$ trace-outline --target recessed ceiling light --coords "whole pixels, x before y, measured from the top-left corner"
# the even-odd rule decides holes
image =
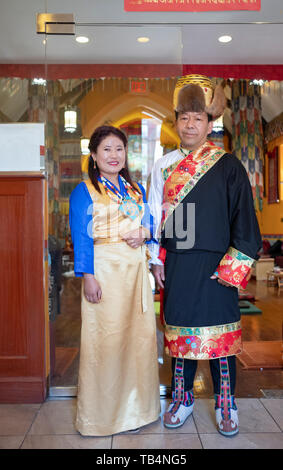
[[[232,41],[232,37],[229,35],[224,35],[218,38],[219,43],[220,42],[223,43],[230,43],[228,42]]]
[[[76,41],[80,43],[84,44],[89,42],[89,38],[84,36],[78,36],[77,38],[76,36]]]
[[[137,38],[137,41],[141,43],[146,43],[150,41],[151,40],[147,37],[141,37]]]

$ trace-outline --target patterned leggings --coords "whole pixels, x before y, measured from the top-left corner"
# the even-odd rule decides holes
[[[220,396],[226,391],[230,396],[234,395],[236,380],[236,355],[227,357],[209,360],[210,369],[213,383],[214,394]],[[198,362],[197,360],[181,359],[172,358],[172,389],[175,398],[181,401],[185,400],[184,393],[192,391]]]

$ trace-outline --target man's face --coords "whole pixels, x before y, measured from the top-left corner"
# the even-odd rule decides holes
[[[176,129],[181,141],[182,146],[187,149],[191,150],[195,150],[205,143],[208,134],[211,133],[213,126],[213,121],[208,122],[208,117],[207,113],[203,112],[186,112],[179,114],[176,123]]]

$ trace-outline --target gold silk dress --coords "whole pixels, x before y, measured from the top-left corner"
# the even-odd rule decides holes
[[[95,277],[102,289],[102,298],[100,303],[90,303],[85,299],[83,280],[81,310],[82,319],[76,426],[78,431],[83,435],[102,436],[111,435],[144,426],[158,419],[160,411],[159,378],[156,337],[156,327],[153,298],[147,262],[147,254],[145,245],[136,249],[131,248],[121,237],[125,233],[140,227],[143,213],[143,201],[138,216],[133,220],[118,210],[118,203],[112,200],[100,182],[101,194],[97,192],[90,181],[85,181],[86,185],[93,202],[92,227],[94,242],[94,265]],[[131,197],[136,199],[136,193],[129,191]]]

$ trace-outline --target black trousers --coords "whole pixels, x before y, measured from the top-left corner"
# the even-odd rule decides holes
[[[236,356],[228,356],[227,358],[217,359],[213,359],[209,360],[210,369],[213,383],[214,393],[218,395],[221,393],[221,379],[222,375],[221,370],[221,362],[225,361],[228,370],[228,374],[230,382],[230,391],[231,395],[234,395],[236,382]],[[175,375],[176,373],[176,362],[177,360],[182,368],[182,372],[184,388],[185,392],[192,390],[196,373],[198,361],[196,360],[185,359],[181,359],[172,358],[172,391],[175,391],[176,379]]]

